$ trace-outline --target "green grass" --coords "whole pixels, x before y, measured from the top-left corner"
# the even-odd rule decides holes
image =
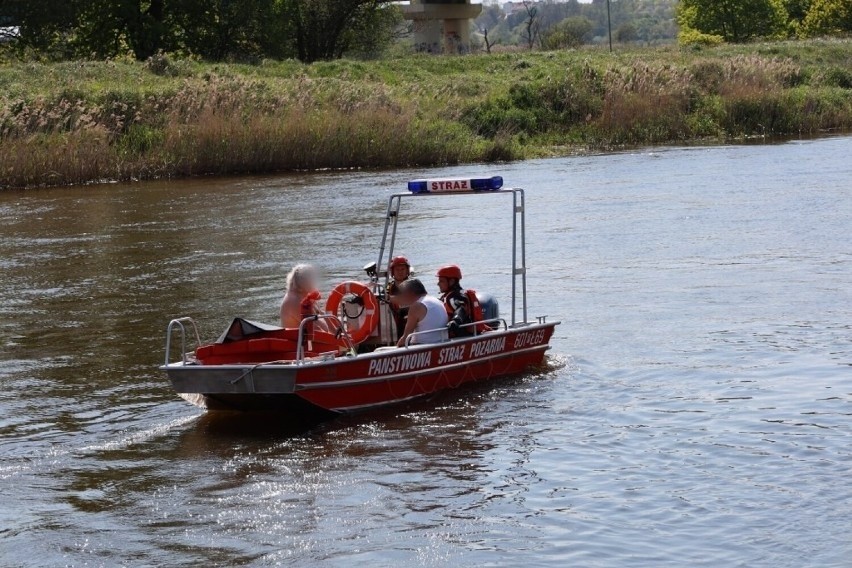
[[[162,58],[144,64],[130,61],[44,63],[11,61],[0,64],[0,188],[84,183],[99,180],[337,168],[389,167],[519,159],[588,150],[711,139],[722,141],[740,137],[800,135],[852,128],[852,40],[819,40],[715,47],[698,50],[671,47],[617,50],[614,54],[598,49],[552,52],[520,52],[462,57],[411,56],[372,61],[333,61],[306,65],[293,61],[265,61],[257,65],[213,64]]]

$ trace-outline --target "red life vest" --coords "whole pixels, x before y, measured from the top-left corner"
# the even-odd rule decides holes
[[[477,323],[477,325],[464,328],[467,329],[475,328],[477,334],[493,330],[487,324],[478,322],[482,322],[484,318],[483,310],[475,290],[471,289],[460,290],[461,295],[465,297],[469,308],[469,313],[470,323]],[[446,299],[448,295],[445,295],[444,304],[449,317],[452,318],[454,314],[454,309],[450,302]]]
[[[307,294],[303,299],[301,303],[301,315],[302,319],[313,316],[317,314],[316,303],[322,297],[319,291],[315,290]],[[313,335],[314,327],[313,322],[305,323],[305,336],[306,338]]]
[[[464,292],[468,299],[469,304],[471,307],[471,314],[470,314],[472,322],[479,322],[475,327],[478,334],[486,331],[490,331],[493,329],[483,322],[484,318],[483,310],[475,290],[471,289],[466,289]]]
[[[303,319],[306,317],[316,315],[317,311],[315,307],[317,301],[322,297],[319,291],[315,290],[306,295],[301,302],[301,315]]]

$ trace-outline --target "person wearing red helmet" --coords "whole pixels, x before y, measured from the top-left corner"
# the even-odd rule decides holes
[[[404,256],[396,256],[391,259],[389,266],[390,277],[387,284],[386,293],[387,299],[390,306],[396,327],[398,339],[402,337],[406,326],[406,321],[408,313],[408,308],[401,306],[399,300],[400,286],[410,278],[410,261]]]
[[[449,318],[448,328],[451,337],[462,337],[473,335],[473,330],[471,326],[461,327],[474,321],[473,316],[473,309],[468,295],[463,289],[460,283],[462,276],[461,268],[456,265],[446,265],[437,270],[438,286],[441,292],[440,298],[443,302]]]

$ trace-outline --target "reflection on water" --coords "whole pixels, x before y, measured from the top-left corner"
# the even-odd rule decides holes
[[[285,272],[294,262],[315,261],[333,282],[354,277],[374,257],[387,196],[423,172],[351,173],[115,185],[0,194],[0,565],[86,565],[485,565],[847,565],[852,554],[850,469],[852,286],[848,232],[852,222],[852,138],[838,138],[770,146],[672,149],[510,164],[494,172],[484,167],[454,168],[433,174],[496,173],[528,188],[530,311],[561,319],[548,370],[449,394],[398,409],[292,431],[279,416],[205,415],[178,399],[159,372],[165,323],[173,316],[192,314],[211,338],[233,315],[274,322]],[[503,201],[490,199],[415,203],[405,212],[398,246],[433,290],[432,270],[451,259],[463,265],[469,286],[507,298],[509,255]],[[481,222],[460,222],[459,212],[477,212]]]

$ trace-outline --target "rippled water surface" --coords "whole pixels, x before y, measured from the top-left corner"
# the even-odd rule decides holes
[[[851,566],[852,547],[852,137],[774,145],[668,149],[433,171],[430,175],[496,173],[527,189],[531,314],[560,319],[547,372],[449,394],[400,409],[333,422],[310,432],[290,433],[268,419],[206,416],[174,395],[160,371],[165,323],[173,316],[193,315],[212,339],[234,314],[274,322],[287,268],[306,259],[323,267],[328,283],[359,276],[359,268],[375,257],[387,196],[421,172],[351,173],[116,185],[0,193],[0,566],[92,566],[145,565],[469,566]],[[471,287],[495,292],[507,307],[508,202],[494,196],[413,203],[404,213],[400,245],[435,291],[431,270],[447,260],[462,263]]]

